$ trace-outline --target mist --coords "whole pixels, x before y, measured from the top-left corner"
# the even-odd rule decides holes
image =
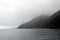
[[[3,27],[6,27],[7,28],[6,26],[8,26],[9,28],[17,27],[18,26],[22,24],[25,23],[33,19],[34,18],[41,15],[52,15],[52,14],[57,11],[60,10],[60,0],[0,0],[0,26],[1,26],[0,28],[2,27],[3,28]],[[3,26],[3,27],[2,26]]]

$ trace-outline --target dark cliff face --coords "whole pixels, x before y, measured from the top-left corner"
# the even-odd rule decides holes
[[[56,29],[60,29],[60,10],[58,11],[51,16],[47,21],[48,22],[44,22],[47,24],[43,25],[47,28]]]
[[[57,12],[50,16],[42,16],[32,19],[30,22],[23,24],[17,28],[44,28],[55,29],[59,29],[60,27],[60,11]]]

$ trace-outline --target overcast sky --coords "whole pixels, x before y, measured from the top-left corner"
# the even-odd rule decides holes
[[[0,0],[0,26],[10,26],[8,27],[12,26],[16,26],[21,25],[21,24],[29,21],[35,17],[41,15],[41,14],[50,15],[60,9],[60,0]]]

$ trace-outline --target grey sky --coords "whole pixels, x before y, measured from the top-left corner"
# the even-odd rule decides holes
[[[54,12],[60,9],[60,0],[0,0],[0,26],[16,26],[21,25],[21,24],[29,21],[35,17],[41,15],[41,14],[50,15]]]

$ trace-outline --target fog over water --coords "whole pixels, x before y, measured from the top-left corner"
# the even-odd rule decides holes
[[[60,0],[0,0],[0,28],[4,28],[5,27],[6,29],[8,25],[8,28],[11,28],[16,27],[22,24],[27,22],[36,17],[42,15],[51,15],[58,10],[60,10]],[[2,27],[2,26],[3,26],[4,27]]]

